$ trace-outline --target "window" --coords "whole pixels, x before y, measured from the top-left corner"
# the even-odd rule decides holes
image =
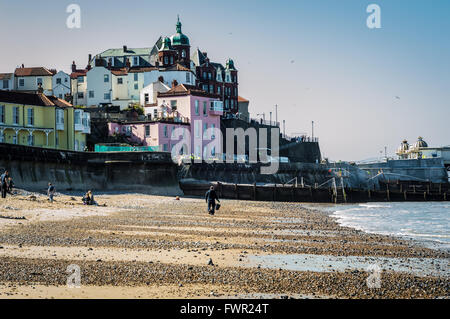
[[[19,124],[19,107],[13,107],[13,124]]]
[[[134,81],[138,81],[138,73],[134,73]]]
[[[123,84],[123,78],[119,77],[118,79],[117,77],[117,84],[120,84],[118,85]]]
[[[61,78],[57,78],[56,81],[57,84],[61,84]]]
[[[203,103],[203,115],[206,116],[207,116],[207,103],[205,100]]]
[[[24,79],[19,79],[19,86],[23,87],[24,85]]]
[[[211,124],[211,130],[212,128],[211,132],[212,131],[211,135],[211,139],[215,139],[215,134],[214,136],[215,128],[215,124]]]
[[[77,95],[78,99],[83,99],[84,97],[84,93],[83,92],[79,92]]]
[[[168,132],[167,125],[164,125],[163,130],[164,137],[168,137]]]
[[[3,87],[4,89],[8,89],[9,87],[9,81],[7,80],[3,80]]]
[[[33,146],[34,144],[34,135],[28,135],[27,141],[29,146]]]
[[[168,58],[166,55],[164,58],[164,63],[166,66],[169,62],[168,63]]]
[[[133,65],[136,66],[139,64],[139,58],[137,57],[133,57]]]
[[[212,73],[210,72],[208,72],[208,79],[211,80],[212,78]]]
[[[134,86],[134,90],[138,90],[138,83],[135,83]]]
[[[5,121],[5,107],[4,105],[0,105],[0,123],[4,123]]]
[[[221,88],[219,85],[217,88],[217,93],[220,94],[221,94]]]
[[[186,83],[190,83],[190,74],[188,73],[186,73]]]
[[[43,83],[42,78],[37,78],[37,85],[41,84],[42,86]]]
[[[195,115],[199,115],[199,101],[197,100],[195,100]]]
[[[75,151],[76,151],[80,150],[78,149],[79,145],[79,144],[78,140],[75,140]]]
[[[59,134],[57,131],[55,134],[55,145],[58,146],[59,146]]]
[[[208,86],[209,85],[205,84],[203,86],[203,91],[208,92]]]
[[[62,94],[59,94],[59,98],[62,99],[63,98]]]
[[[104,93],[104,99],[106,100],[110,100],[111,98],[110,97],[110,93]]]
[[[174,63],[174,59],[173,56],[170,56],[170,64],[173,64]]]
[[[151,126],[147,125],[145,127],[145,136],[148,137],[150,136],[150,127]]]
[[[94,98],[94,91],[89,91],[89,98]]]
[[[203,134],[205,135],[208,128],[208,124],[206,123],[204,123],[203,130]]]
[[[214,86],[212,85],[209,86],[209,91],[210,93],[214,93]]]
[[[60,109],[59,109],[57,110],[56,111],[56,120],[57,124],[64,124],[64,111]]]
[[[74,115],[74,121],[75,125],[81,124],[81,111],[79,110],[75,110]]]
[[[173,111],[177,109],[177,100],[171,100],[171,107]]]
[[[109,74],[105,74],[104,77],[104,81],[105,83],[109,82]]]
[[[156,119],[158,114],[157,115],[157,111],[156,107],[153,111],[154,115],[155,120]]]
[[[206,79],[207,77],[207,76],[206,72],[203,72],[203,78]]]
[[[146,93],[144,95],[144,104],[148,104],[149,100],[149,95],[150,94]]]
[[[200,123],[195,123],[195,136],[196,138],[200,138],[200,132],[201,128],[199,124]]]
[[[168,144],[163,144],[163,151],[166,152],[168,151]]]
[[[182,58],[185,58],[186,56],[186,51],[184,50],[182,50]]]
[[[80,76],[78,77],[77,78],[78,83],[84,83],[84,77]]]
[[[216,152],[215,149],[215,145],[213,148],[212,146],[211,155],[214,156],[215,156]]]
[[[69,82],[68,81],[67,76],[64,80],[65,83]]]
[[[171,133],[171,138],[174,139],[175,139],[175,131],[176,127],[174,126],[172,126]]]
[[[27,111],[27,124],[31,126],[34,125],[34,109],[32,108],[28,108]]]
[[[4,141],[4,131],[0,131],[0,143],[3,143]]]

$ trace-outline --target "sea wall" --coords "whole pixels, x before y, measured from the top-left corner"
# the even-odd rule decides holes
[[[408,181],[429,181],[435,183],[444,183],[448,182],[448,178],[445,166],[442,158],[428,158],[424,159],[389,160],[386,162],[382,162],[363,164],[358,164],[358,167],[363,170],[370,173],[371,176],[376,176],[379,172],[383,171],[383,176],[380,176],[381,179],[387,181],[393,180]]]
[[[148,152],[95,153],[65,151],[0,143],[0,171],[7,169],[12,177],[16,187],[36,191],[46,191],[48,182],[54,183],[58,191],[85,191],[90,188],[96,191],[127,191],[166,195],[176,195],[181,194],[177,178],[177,165],[173,163],[170,157],[170,153]]]

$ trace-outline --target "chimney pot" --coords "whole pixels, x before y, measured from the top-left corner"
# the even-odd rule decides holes
[[[76,70],[76,66],[75,61],[73,61],[72,66],[72,72],[75,72]]]
[[[125,52],[129,51],[127,49],[127,47],[125,44],[123,47],[123,51]]]
[[[176,87],[178,84],[177,80],[174,79],[172,82],[172,88]]]

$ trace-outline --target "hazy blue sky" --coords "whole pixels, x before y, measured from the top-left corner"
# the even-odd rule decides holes
[[[80,67],[86,65],[88,53],[95,54],[112,47],[151,47],[160,35],[171,35],[175,32],[176,15],[180,14],[184,33],[189,36],[192,47],[207,51],[212,60],[224,63],[228,57],[233,58],[238,69],[240,94],[251,101],[250,110],[253,114],[265,112],[267,119],[275,104],[279,105],[278,119],[286,119],[286,133],[311,132],[311,121],[315,120],[315,135],[319,136],[323,155],[333,160],[358,160],[377,156],[387,145],[389,154],[393,153],[404,137],[413,143],[420,134],[431,146],[450,145],[450,0],[396,0],[384,1],[344,0],[272,1],[240,0],[218,1],[211,0],[171,1],[63,1],[24,1],[0,0],[0,27],[1,47],[0,72],[12,72],[15,67],[23,63],[27,66],[43,66],[69,71],[73,59]],[[82,29],[68,29],[66,7],[74,2],[81,6]],[[368,29],[366,7],[374,2],[381,7],[381,29]]]

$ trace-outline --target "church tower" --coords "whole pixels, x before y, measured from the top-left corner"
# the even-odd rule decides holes
[[[186,67],[186,68],[190,68],[190,43],[188,37],[182,33],[182,25],[178,15],[178,20],[176,26],[176,33],[170,38],[171,40],[172,47],[177,53],[177,62]]]

